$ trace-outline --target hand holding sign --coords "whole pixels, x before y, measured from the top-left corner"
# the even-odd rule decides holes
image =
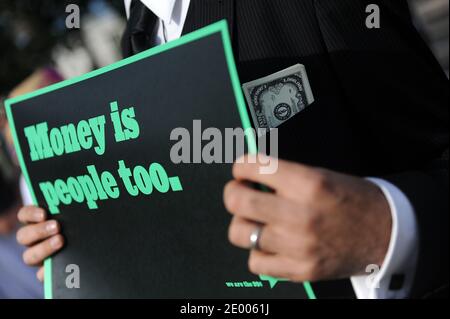
[[[79,151],[93,149],[98,156],[105,154],[106,144],[105,132],[106,122],[105,116],[101,115],[87,120],[78,121],[77,125],[71,123],[58,128],[48,129],[48,125],[44,122],[23,128],[29,145],[29,154],[31,161],[40,161],[56,156],[62,156]],[[81,203],[85,202],[88,208],[92,210],[98,208],[98,201],[118,198],[120,194],[117,180],[112,173],[108,171],[99,172],[94,164],[86,167],[87,173],[79,176],[40,182],[39,187],[46,202],[50,214],[59,214],[61,205],[70,205],[74,202]],[[59,233],[60,229],[59,223],[55,220],[46,221],[46,212],[40,208],[29,206],[21,209],[18,215],[21,222],[27,225],[19,230],[17,234],[17,239],[20,244],[31,247],[25,251],[23,258],[25,263],[31,266],[42,265],[44,260],[55,253],[63,247],[64,239]],[[154,189],[162,193],[169,191],[179,191],[183,189],[178,177],[168,177],[166,172],[160,164],[152,163],[147,170],[141,166],[137,166],[131,171],[122,159],[118,164],[117,174],[130,196],[137,196],[141,194],[150,195]],[[134,108],[128,108],[119,113],[117,102],[111,102],[111,121],[113,122],[115,141],[120,142],[139,137],[139,125],[135,117]],[[44,274],[42,266],[37,273],[38,279],[42,281]]]
[[[226,241],[226,226],[230,219],[221,200],[223,187],[230,177],[230,163],[190,164],[176,163],[171,160],[171,134],[175,128],[191,127],[194,120],[200,120],[206,125],[222,132],[239,127],[250,129],[250,123],[234,63],[226,22],[220,22],[183,38],[62,84],[19,98],[7,101],[6,105],[21,166],[31,191],[34,204],[49,209],[64,229],[66,248],[45,261],[45,294],[47,298],[195,298],[204,297],[233,298],[307,297],[302,286],[288,283],[271,290],[268,285],[256,290],[232,289],[223,282],[251,276],[246,266],[246,256]],[[59,227],[45,221],[45,217],[34,218],[34,213],[29,212],[21,219],[28,224],[19,233],[19,242],[31,246],[23,256],[28,264],[39,264],[63,245]],[[84,274],[79,290],[66,287],[66,265],[76,263]],[[192,143],[193,155],[197,144]]]
[[[64,243],[64,239],[60,234],[60,224],[55,220],[47,220],[47,215],[44,209],[32,206],[26,206],[21,209],[18,214],[18,218],[21,223],[26,224],[17,233],[17,240],[20,244],[28,247],[23,254],[23,259],[26,264],[32,266],[41,266],[37,273],[37,278],[42,282],[44,278],[44,270],[42,266],[43,261],[55,253],[63,247]]]
[[[299,282],[344,278],[363,273],[368,264],[382,265],[390,240],[391,218],[389,206],[381,190],[369,181],[359,178],[295,163],[280,160],[277,173],[270,175],[259,174],[260,164],[246,159],[237,161],[233,170],[234,180],[227,185],[224,192],[225,205],[234,217],[229,229],[229,239],[235,245],[242,248],[249,248],[252,231],[263,224],[259,242],[259,249],[251,250],[248,263],[251,272]],[[250,188],[246,181],[261,183],[274,189],[274,193],[263,192]]]

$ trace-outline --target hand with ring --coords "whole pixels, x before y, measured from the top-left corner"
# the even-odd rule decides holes
[[[251,272],[286,279],[297,282],[344,278],[364,273],[366,266],[373,264],[382,265],[389,245],[392,225],[390,207],[382,191],[373,183],[361,178],[290,162],[279,160],[278,169],[274,174],[261,174],[261,166],[260,162],[252,163],[244,158],[233,165],[234,180],[228,183],[224,190],[224,204],[233,217],[229,230],[229,239],[234,245],[246,249],[251,249],[248,263]],[[273,189],[273,193],[265,192],[252,188],[249,182],[262,184]]]

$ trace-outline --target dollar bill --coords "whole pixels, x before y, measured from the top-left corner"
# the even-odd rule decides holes
[[[265,77],[243,84],[243,90],[254,122],[255,128],[259,128],[269,130],[277,127],[305,109],[306,107],[314,102],[314,98],[305,68],[302,64],[298,64],[286,69]]]

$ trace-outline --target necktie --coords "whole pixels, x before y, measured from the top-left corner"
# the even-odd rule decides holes
[[[154,46],[154,32],[156,25],[159,21],[158,17],[139,0],[132,0],[130,8],[130,14],[124,34],[122,38],[122,52],[124,57],[128,57],[146,50]]]

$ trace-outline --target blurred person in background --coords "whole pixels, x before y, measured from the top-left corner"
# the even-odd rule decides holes
[[[18,227],[17,212],[22,205],[31,204],[31,199],[25,184],[20,175],[11,135],[4,111],[3,99],[24,94],[49,85],[59,81],[83,74],[92,70],[115,62],[121,57],[119,46],[120,39],[124,25],[122,1],[84,0],[77,1],[31,0],[1,0],[0,5],[0,298],[43,298],[42,284],[36,280],[36,269],[26,266],[22,259],[24,248],[16,243],[16,231]],[[67,15],[65,8],[69,4],[76,4],[80,7],[83,29],[67,29],[65,22]]]
[[[30,204],[30,201],[21,199],[20,196],[19,184],[23,181],[19,180],[18,168],[14,151],[10,131],[3,112],[2,112],[0,121],[0,141],[2,142],[0,156],[1,177],[0,208],[0,298],[42,298],[42,285],[33,281],[35,269],[24,266],[21,255],[24,249],[16,243],[16,239],[15,232],[18,226],[17,214],[18,208],[24,204]],[[38,89],[54,81],[48,78],[45,71],[37,71],[15,89],[11,92],[10,96],[15,96]]]

